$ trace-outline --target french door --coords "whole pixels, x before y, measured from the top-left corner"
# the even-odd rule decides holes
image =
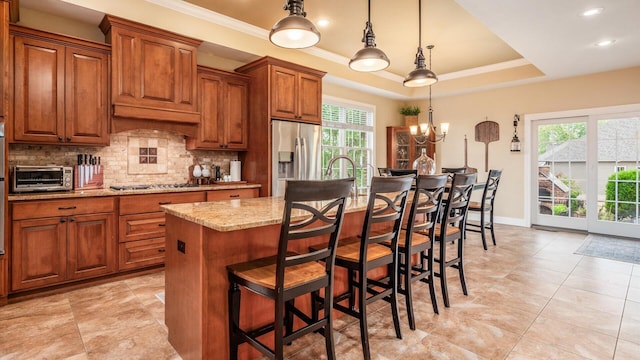
[[[571,111],[567,114],[557,113],[555,117],[532,119],[531,124],[531,206],[531,224],[581,230],[619,236],[638,237],[640,230],[640,111],[620,113],[598,109],[590,114],[578,116],[562,116],[576,113]]]

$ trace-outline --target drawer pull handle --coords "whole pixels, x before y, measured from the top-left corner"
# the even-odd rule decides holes
[[[159,205],[165,205],[173,203],[170,201],[165,201],[163,202],[159,202]]]
[[[162,253],[166,252],[166,251],[163,247],[162,249],[158,249],[158,252]]]
[[[159,223],[158,226],[160,227],[164,227],[165,225],[165,223]]]
[[[238,198],[241,196],[238,194],[233,194],[228,197],[232,198]]]
[[[71,206],[67,207],[59,207],[58,210],[71,210],[76,209],[76,206]]]

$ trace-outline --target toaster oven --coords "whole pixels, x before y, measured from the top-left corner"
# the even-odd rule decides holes
[[[37,166],[15,165],[12,170],[12,177],[11,189],[13,193],[32,192],[67,191],[73,190],[73,168],[64,166],[55,166],[51,165],[45,166]]]

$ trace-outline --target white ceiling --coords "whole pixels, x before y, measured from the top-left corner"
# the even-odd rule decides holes
[[[640,33],[637,29],[640,12],[640,0],[422,0],[422,46],[434,44],[432,67],[441,80],[433,87],[446,87],[445,82],[455,83],[455,91],[464,91],[465,86],[479,89],[507,84],[573,76],[636,66],[640,66]],[[378,48],[384,51],[390,59],[391,65],[387,70],[365,76],[378,76],[400,82],[415,67],[413,63],[418,43],[418,0],[371,0],[371,18]],[[367,15],[367,0],[306,0],[305,7],[307,18],[316,23],[321,19],[329,19],[328,27],[318,27],[323,37],[312,54],[347,64],[350,57],[362,47],[361,38]],[[196,14],[228,27],[266,38],[272,25],[288,13],[281,8],[285,0],[143,0],[179,11]],[[98,24],[103,13],[69,4],[70,0],[21,0],[22,6]],[[579,14],[590,7],[605,7],[604,13],[594,18],[583,18]],[[596,42],[609,38],[617,41],[606,49],[595,46]],[[241,61],[248,61],[252,54],[235,52]],[[478,74],[492,74],[480,83],[476,81]],[[503,79],[495,71],[513,70]],[[344,80],[351,83],[360,76]],[[236,56],[233,51],[227,51],[228,56]],[[210,48],[215,48],[216,44],[206,44]]]

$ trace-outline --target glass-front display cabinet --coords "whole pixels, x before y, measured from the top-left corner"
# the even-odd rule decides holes
[[[412,169],[414,160],[421,155],[422,148],[426,148],[428,157],[434,158],[435,144],[431,143],[422,135],[415,136],[411,136],[409,127],[399,126],[394,127],[387,127],[387,167],[394,169]]]

